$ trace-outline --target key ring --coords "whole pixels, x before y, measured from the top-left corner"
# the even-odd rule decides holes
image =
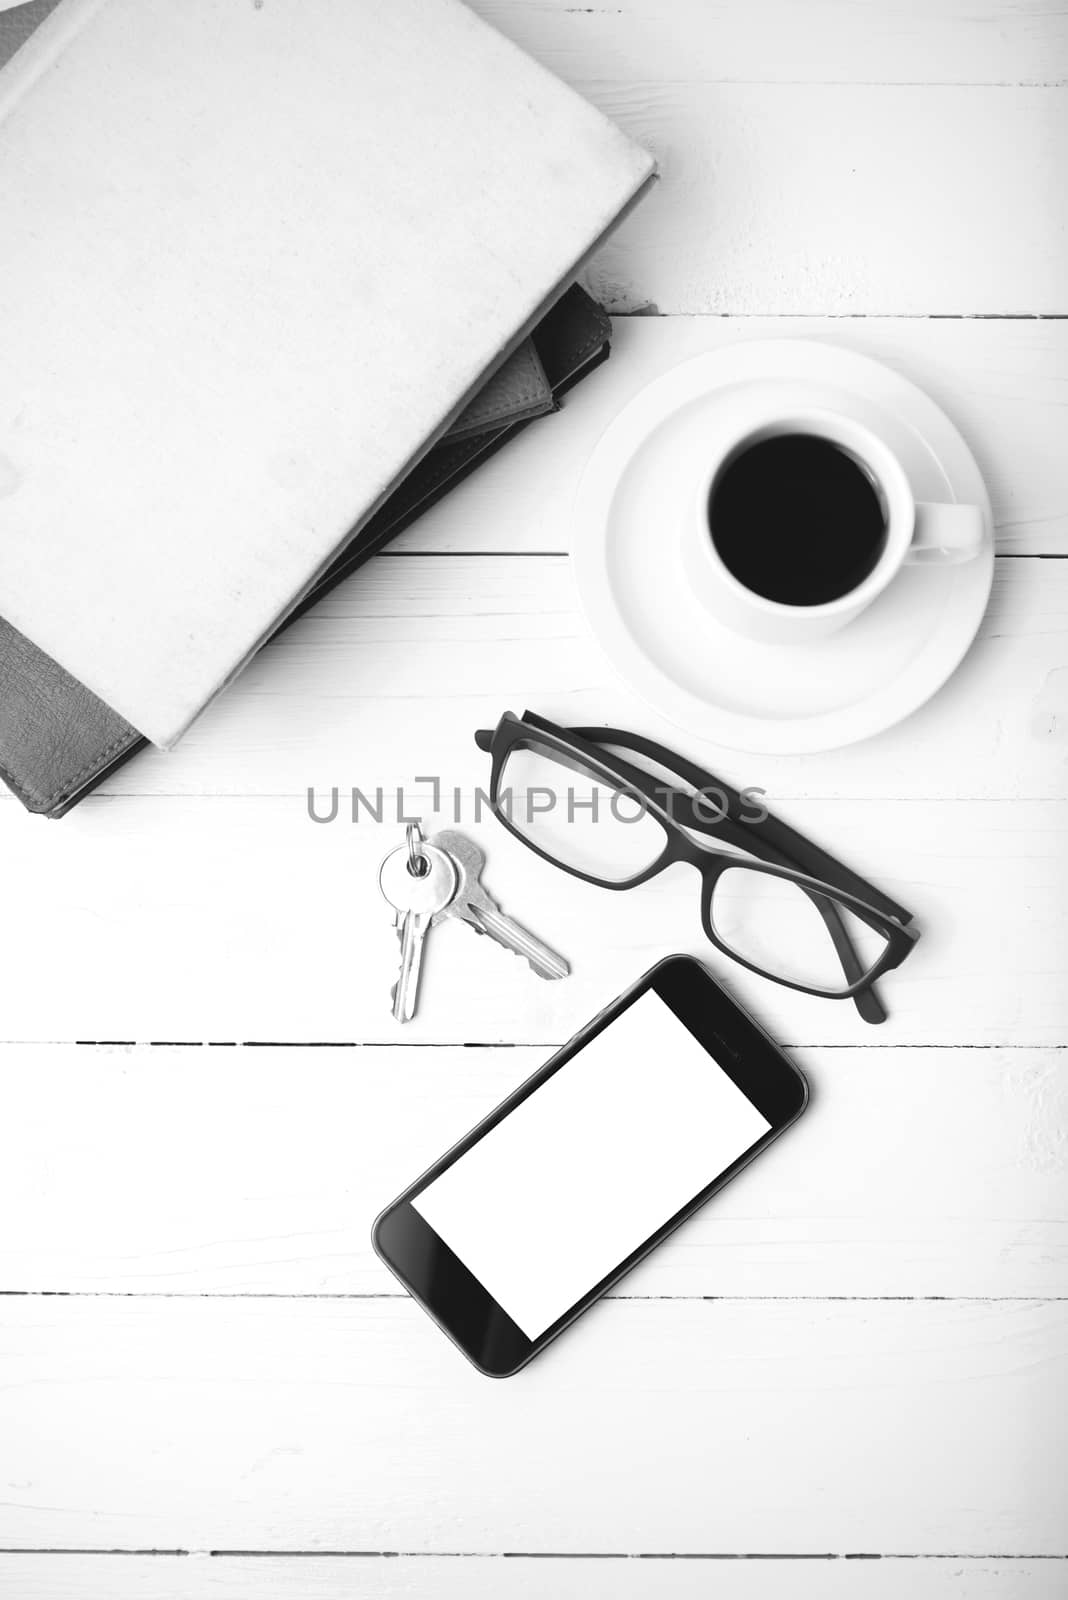
[[[429,869],[429,860],[418,847],[425,841],[419,822],[407,823],[406,832],[406,838],[408,853],[407,869],[412,876],[419,878],[424,877]]]

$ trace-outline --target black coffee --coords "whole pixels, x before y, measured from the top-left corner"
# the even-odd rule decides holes
[[[886,524],[880,497],[868,476],[853,458],[828,440],[812,435],[794,434],[770,438],[743,449],[722,471],[713,486],[708,509],[711,536],[719,556],[734,577],[754,593],[777,602],[800,606],[822,605],[850,593],[874,570],[886,545]]]

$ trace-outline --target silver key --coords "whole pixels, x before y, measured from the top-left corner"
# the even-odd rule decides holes
[[[561,979],[571,971],[566,960],[504,913],[479,881],[485,858],[479,846],[465,836],[450,829],[432,835],[431,845],[451,858],[457,876],[458,884],[454,897],[432,916],[434,925],[446,918],[457,918],[474,928],[476,932],[488,934],[500,944],[526,960],[537,975],[546,979]]]
[[[457,872],[448,854],[432,845],[421,842],[416,847],[416,855],[429,862],[429,868],[421,876],[412,872],[409,846],[401,846],[386,857],[380,869],[379,884],[382,894],[395,911],[395,923],[401,947],[400,971],[391,992],[394,1018],[400,1022],[409,1021],[415,1013],[423,945],[434,916],[454,898],[458,884]]]

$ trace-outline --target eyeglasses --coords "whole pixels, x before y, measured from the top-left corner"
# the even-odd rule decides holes
[[[919,937],[910,912],[766,810],[755,791],[737,791],[717,777],[651,740],[614,728],[562,728],[527,711],[521,719],[509,711],[493,729],[476,732],[476,744],[491,755],[490,803],[501,824],[544,859],[588,882],[619,891],[645,883],[679,860],[695,866],[702,876],[701,916],[705,934],[720,951],[752,970],[785,986],[828,998],[851,998],[867,1023],[882,1023],[887,1014],[872,985],[903,961]],[[669,782],[616,752],[631,753],[671,776]],[[716,839],[715,845],[696,840],[693,833]]]

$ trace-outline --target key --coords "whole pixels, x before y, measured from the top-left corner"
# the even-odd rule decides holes
[[[424,941],[433,917],[453,899],[458,885],[457,873],[449,854],[420,840],[410,853],[409,845],[401,846],[386,857],[380,869],[379,884],[382,894],[395,911],[395,923],[401,947],[400,971],[391,992],[394,1018],[399,1022],[409,1021],[415,1012]],[[429,867],[421,876],[411,871],[412,857],[428,861]]]
[[[545,979],[559,979],[569,975],[570,967],[566,960],[502,912],[479,879],[486,858],[479,846],[465,836],[451,829],[432,835],[431,845],[451,858],[457,878],[457,888],[453,897],[432,916],[433,925],[449,917],[463,921],[480,933],[488,934],[500,944],[526,960],[536,974]]]

